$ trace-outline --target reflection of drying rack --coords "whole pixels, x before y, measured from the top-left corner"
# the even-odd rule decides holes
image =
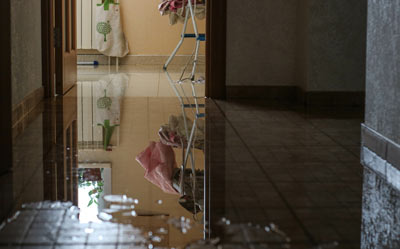
[[[195,76],[198,60],[200,42],[205,41],[205,34],[199,34],[197,26],[195,14],[196,2],[192,5],[192,0],[188,0],[188,5],[183,7],[186,9],[181,38],[176,47],[166,62],[163,67],[167,78],[174,92],[178,98],[180,103],[184,122],[185,133],[187,141],[187,145],[182,150],[182,159],[180,185],[180,193],[182,196],[185,192],[184,187],[184,182],[185,170],[188,163],[190,161],[193,183],[193,197],[195,200],[196,184],[196,174],[194,154],[193,151],[196,133],[199,118],[204,118],[205,114],[200,112],[200,108],[204,107],[204,105],[198,103],[198,98],[196,92],[195,84],[199,83],[199,80],[195,82]],[[186,70],[193,57],[192,55],[182,72],[182,73],[178,81],[174,81],[168,71],[168,67],[182,45],[186,38],[192,38],[196,39],[193,64],[189,78],[183,78]],[[194,117],[193,124],[190,131],[188,125],[186,111],[187,109],[194,110]],[[191,88],[191,97],[194,101],[193,104],[181,85],[188,81],[190,82]],[[189,19],[190,17],[193,25],[194,33],[186,33],[186,32]],[[180,91],[176,86],[180,86]]]
[[[193,82],[191,82],[192,90],[192,96],[187,96],[183,87],[184,81],[179,81],[176,83],[173,81],[168,71],[166,69],[165,73],[170,84],[172,88],[179,100],[183,117],[184,122],[185,134],[187,141],[186,148],[182,148],[184,149],[182,164],[183,170],[185,169],[188,162],[189,157],[190,157],[192,169],[193,174],[195,175],[195,168],[192,150],[194,142],[196,129],[197,129],[198,119],[200,118],[204,118],[205,114],[200,112],[200,108],[204,107],[204,104],[198,104],[198,98],[196,94],[196,90]],[[194,109],[194,117],[193,124],[190,131],[188,124],[187,119],[186,109]],[[194,103],[191,103],[190,98],[193,98]],[[178,90],[177,85],[180,86],[180,90]]]
[[[183,195],[185,194],[184,184],[184,180],[186,167],[189,161],[190,161],[193,182],[192,193],[195,203],[196,201],[196,178],[197,180],[196,174],[194,153],[193,152],[195,141],[197,125],[198,125],[198,120],[205,117],[205,114],[200,112],[200,108],[204,107],[204,104],[199,104],[197,98],[196,92],[193,81],[191,81],[192,91],[192,98],[194,99],[194,103],[191,103],[189,96],[187,96],[182,85],[185,82],[179,81],[176,83],[173,81],[168,71],[165,69],[165,73],[170,84],[172,88],[179,100],[181,108],[183,118],[184,122],[184,126],[187,143],[186,147],[182,146],[182,164],[180,168],[181,172],[180,177],[180,194]],[[194,110],[194,118],[192,126],[190,130],[188,123],[186,111],[188,109]],[[177,85],[180,86],[180,90],[178,90]],[[195,207],[196,210],[196,204]]]

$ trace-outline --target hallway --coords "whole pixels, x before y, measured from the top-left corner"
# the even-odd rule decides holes
[[[0,107],[1,111],[0,170],[0,249],[400,249],[400,0],[289,0],[285,1],[255,0],[245,3],[240,0],[194,0],[194,6],[187,0],[165,0],[161,3],[132,0],[4,0],[0,13],[3,29],[0,39]],[[107,53],[119,47],[119,53]]]
[[[122,66],[118,75],[126,75],[128,82],[118,114],[121,120],[111,139],[112,146],[105,152],[102,144],[90,143],[87,138],[95,140],[101,132],[95,124],[95,109],[96,87],[108,78],[108,66],[95,69],[80,68],[77,96],[66,96],[53,103],[46,101],[39,105],[16,139],[14,149],[13,184],[2,188],[13,188],[15,212],[22,204],[50,200],[70,200],[80,207],[79,221],[81,229],[100,226],[90,236],[80,239],[84,231],[69,235],[77,238],[71,248],[124,248],[132,244],[138,246],[143,242],[127,240],[117,233],[100,233],[109,224],[96,225],[102,215],[131,209],[135,214],[116,219],[112,218],[113,223],[129,223],[147,231],[153,231],[159,226],[164,227],[168,233],[156,246],[182,247],[191,241],[203,238],[203,223],[210,226],[204,231],[212,237],[220,237],[226,248],[230,245],[236,248],[252,248],[257,245],[270,245],[271,235],[254,234],[249,238],[241,238],[240,232],[231,238],[226,236],[230,233],[220,228],[219,222],[228,220],[231,227],[240,224],[250,224],[254,228],[275,224],[285,235],[273,243],[279,245],[287,244],[286,237],[290,238],[290,248],[310,248],[319,245],[331,248],[338,242],[338,248],[358,248],[360,241],[362,182],[362,168],[359,162],[361,110],[356,108],[316,108],[306,109],[301,106],[273,101],[247,100],[218,101],[199,98],[199,104],[205,103],[206,123],[205,152],[195,149],[195,165],[197,169],[205,169],[205,201],[204,217],[195,222],[190,213],[178,205],[178,196],[165,193],[142,177],[144,173],[135,158],[150,142],[159,140],[158,131],[161,125],[168,122],[169,116],[181,113],[180,104],[165,76],[157,66]],[[134,208],[110,210],[112,204],[100,203],[97,211],[88,207],[83,196],[85,188],[58,171],[65,158],[59,156],[60,150],[77,158],[78,167],[70,172],[73,179],[81,167],[111,167],[111,179],[104,181],[104,186],[109,185],[109,191],[100,197],[106,199],[107,194],[138,200]],[[67,153],[70,145],[57,142],[53,147],[49,137],[45,136],[48,120],[53,115],[70,115],[69,107],[53,108],[64,101],[77,103],[77,155]],[[0,233],[0,248],[13,248],[6,245],[36,245],[37,243],[55,248],[64,248],[71,245],[51,228],[35,228],[30,225],[30,231],[22,229],[18,232],[8,229],[10,223]],[[184,217],[194,223],[193,228],[186,234],[171,226],[168,219]],[[23,227],[37,220],[24,219],[23,215],[15,219]],[[54,227],[57,214],[46,217],[49,227]],[[112,82],[105,86],[112,100],[118,99],[113,94]],[[174,148],[177,165],[181,164],[181,152]],[[70,230],[68,223],[57,223],[62,231]],[[91,240],[98,232],[102,235],[101,240]],[[71,190],[60,192],[60,183]],[[191,90],[189,85],[182,84],[186,93]],[[162,96],[157,94],[157,89],[165,89]],[[199,84],[196,89],[201,93],[203,85]],[[188,117],[193,118],[191,111],[187,110]]]

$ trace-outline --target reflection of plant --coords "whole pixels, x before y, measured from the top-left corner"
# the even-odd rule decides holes
[[[107,150],[108,145],[109,146],[112,135],[115,128],[116,127],[120,125],[110,125],[110,120],[104,120],[104,124],[99,123],[96,125],[101,126],[102,126],[104,130],[104,150]]]
[[[90,200],[88,204],[88,208],[90,206],[94,203],[98,205],[98,203],[100,196],[104,189],[104,183],[102,180],[96,181],[89,181],[85,179],[85,174],[90,169],[79,169],[79,179],[78,184],[79,188],[91,187],[91,185],[94,189],[90,190],[88,194],[90,198]],[[104,169],[100,169],[101,173],[102,173]]]
[[[96,27],[97,32],[104,35],[104,42],[108,41],[107,40],[107,36],[112,30],[111,26],[109,22],[109,21],[105,22],[99,22]]]
[[[101,181],[91,181],[93,182],[88,182],[94,187],[88,194],[90,198],[90,200],[88,204],[88,207],[94,203],[98,205],[98,201],[100,197],[100,195],[103,191],[103,189],[104,183]]]

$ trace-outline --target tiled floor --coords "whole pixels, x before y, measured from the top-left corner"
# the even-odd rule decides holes
[[[73,218],[71,207],[47,202],[42,206],[26,206],[15,220],[8,223],[0,232],[0,248],[148,248],[152,241],[149,232],[163,231],[160,246],[181,248],[189,242],[206,237],[219,237],[223,248],[286,248],[287,242],[279,231],[272,229],[274,236],[266,231],[275,223],[290,239],[290,248],[341,248],[345,249],[359,248],[361,227],[362,168],[359,162],[361,110],[347,109],[316,109],[308,110],[298,106],[262,101],[216,101],[202,98],[198,101],[205,104],[206,124],[205,151],[195,149],[194,155],[197,169],[206,168],[204,222],[199,214],[198,221],[193,221],[192,214],[178,204],[178,195],[166,194],[145,179],[143,170],[134,158],[152,141],[157,141],[160,125],[167,123],[171,114],[177,115],[181,113],[180,103],[160,66],[121,66],[119,72],[128,75],[129,81],[119,111],[120,125],[115,132],[112,151],[105,151],[100,148],[74,150],[73,142],[82,138],[82,132],[90,132],[95,139],[95,117],[93,112],[84,113],[85,103],[95,107],[95,102],[78,90],[81,100],[66,96],[56,103],[45,102],[43,110],[15,141],[14,150],[14,170],[12,175],[2,179],[2,190],[11,190],[14,211],[19,210],[23,203],[62,200],[72,201],[81,208],[80,216]],[[82,194],[75,174],[69,174],[68,164],[75,161],[78,167],[104,167],[108,173],[104,173],[104,193],[125,197],[124,202],[103,202],[104,195],[98,199],[99,203],[95,208],[87,207],[88,199],[81,200],[87,193]],[[95,82],[108,75],[108,67],[102,67],[95,69],[82,67],[79,74],[80,86]],[[78,122],[77,131],[69,130],[69,118]],[[182,149],[174,149],[177,163],[180,166]],[[104,218],[110,217],[111,223],[98,223],[98,215]],[[172,67],[170,73],[175,79],[179,77],[178,68]],[[204,85],[197,85],[197,92],[204,97]],[[132,235],[145,239],[145,244],[132,239]],[[141,228],[145,233],[134,234],[133,227]],[[191,94],[190,86],[183,84],[185,92]],[[78,107],[61,103],[80,103]],[[193,113],[187,109],[189,118],[194,119]],[[94,124],[85,129],[88,120]],[[189,223],[194,229],[185,229]],[[111,212],[112,206],[118,212]],[[57,139],[53,142],[52,133]],[[137,198],[138,202],[128,198]]]
[[[211,185],[211,201],[217,216],[225,216],[235,222],[249,222],[265,224],[275,222],[292,240],[294,245],[321,244],[336,241],[340,244],[339,248],[359,248],[361,211],[362,183],[362,168],[359,162],[360,137],[360,124],[362,120],[358,111],[346,110],[330,114],[330,110],[305,110],[288,106],[248,101],[210,101],[207,109],[208,125],[209,158],[211,183],[220,191],[214,192]]]

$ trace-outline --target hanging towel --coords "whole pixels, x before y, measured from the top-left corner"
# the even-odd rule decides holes
[[[160,188],[166,193],[174,194],[178,194],[178,193],[173,186],[172,177],[174,169],[177,167],[175,159],[175,155],[173,149],[169,146],[165,145],[160,142],[154,142],[152,141],[148,147],[135,158],[145,170],[145,174],[144,177],[149,181]]]
[[[120,17],[120,7],[116,0],[104,0],[104,2],[100,4],[97,4],[96,11],[96,28],[95,45],[97,50],[103,54],[107,56],[122,57],[126,56],[129,52],[128,42],[125,38],[122,28]]]

